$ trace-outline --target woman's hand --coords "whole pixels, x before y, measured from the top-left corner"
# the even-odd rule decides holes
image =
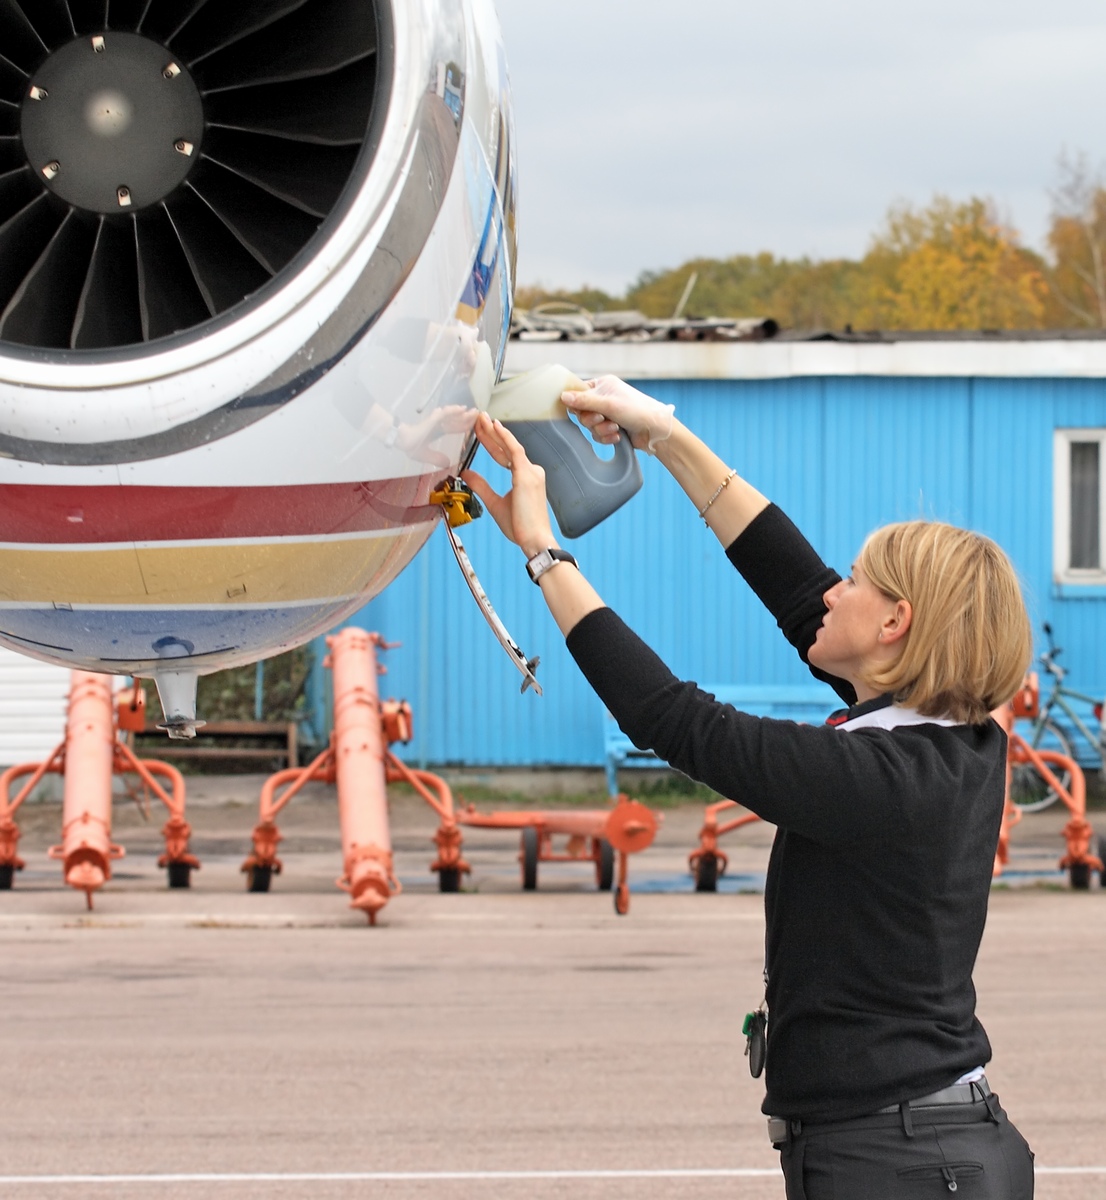
[[[512,488],[505,496],[498,495],[480,474],[471,470],[462,472],[462,477],[482,501],[506,537],[520,546],[528,560],[545,549],[559,546],[553,536],[545,488],[545,471],[529,461],[521,444],[502,423],[481,412],[475,427],[476,436],[495,461],[511,471]],[[601,599],[580,571],[566,564],[559,564],[556,570],[545,571],[538,580],[542,594],[563,634],[567,636],[583,617],[604,606]]]
[[[657,444],[669,438],[674,424],[674,406],[663,404],[614,376],[608,375],[587,382],[586,390],[562,392],[561,401],[591,433],[595,442],[612,445],[618,441],[620,428],[630,435],[631,444],[637,449],[653,454]]]
[[[521,444],[502,423],[482,413],[478,416],[474,431],[479,441],[497,463],[511,472],[512,488],[501,497],[478,472],[467,470],[461,476],[483,503],[506,537],[518,545],[529,559],[542,550],[559,545],[553,536],[546,494],[544,469],[529,461]]]

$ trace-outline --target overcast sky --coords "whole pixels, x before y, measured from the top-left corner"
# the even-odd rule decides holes
[[[672,267],[695,256],[723,257],[766,250],[785,256],[860,256],[893,201],[927,202],[936,193],[991,196],[1029,244],[1041,249],[1060,150],[1085,151],[1096,167],[1106,159],[1106,4],[1101,0],[757,0],[497,0],[512,79],[519,146],[520,202],[519,283],[572,288],[588,283],[619,292],[643,270]]]

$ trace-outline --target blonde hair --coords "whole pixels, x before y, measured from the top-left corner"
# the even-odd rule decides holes
[[[943,523],[919,520],[888,525],[871,534],[862,548],[857,563],[871,582],[890,599],[909,601],[913,615],[898,658],[889,665],[872,671],[866,682],[880,691],[893,693],[896,701],[929,716],[948,716],[959,722],[982,723],[991,711],[1009,701],[1019,687],[1032,657],[1032,631],[1016,574],[1006,554],[988,537]]]

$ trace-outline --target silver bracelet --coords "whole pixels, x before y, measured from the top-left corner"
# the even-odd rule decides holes
[[[706,521],[705,515],[709,509],[727,487],[733,478],[737,476],[738,472],[734,468],[725,478],[710,497],[704,506],[699,510],[698,515]]]

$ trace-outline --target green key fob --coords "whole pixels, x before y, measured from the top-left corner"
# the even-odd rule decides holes
[[[742,1032],[746,1038],[745,1054],[749,1059],[749,1069],[752,1078],[759,1078],[763,1072],[766,1058],[766,1032],[767,1018],[762,1010],[746,1014]]]

